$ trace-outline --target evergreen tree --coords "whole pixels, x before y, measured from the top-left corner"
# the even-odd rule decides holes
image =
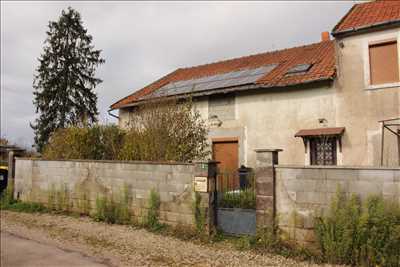
[[[98,110],[96,106],[97,102],[97,97],[93,89],[103,80],[95,77],[96,68],[106,61],[100,57],[101,50],[95,50],[92,44],[92,37],[83,26],[80,14],[75,10],[69,7],[66,11],[64,9],[58,21],[50,21],[48,26],[47,37],[44,43],[44,49],[39,59],[39,66],[33,82],[34,94],[34,105],[39,116],[31,126],[35,133],[35,145],[40,152],[48,141],[52,132],[59,128],[64,128],[72,125],[91,124],[97,121]]]

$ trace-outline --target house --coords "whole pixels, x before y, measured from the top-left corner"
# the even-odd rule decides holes
[[[400,129],[395,124],[393,132],[382,130],[382,120],[400,118],[399,40],[400,36],[400,1],[375,1],[354,5],[332,30],[333,41],[328,32],[322,33],[321,41],[317,43],[253,55],[191,67],[178,69],[145,87],[111,105],[112,110],[119,109],[119,126],[124,127],[131,117],[134,107],[149,99],[165,96],[182,96],[190,93],[195,101],[195,107],[208,122],[210,126],[209,139],[214,158],[221,162],[221,166],[228,169],[234,169],[241,165],[255,166],[255,148],[278,148],[283,149],[279,156],[280,164],[331,165],[381,165],[381,153],[384,165],[391,166],[398,165],[399,139],[394,133]],[[381,152],[382,132],[384,136],[383,154]]]

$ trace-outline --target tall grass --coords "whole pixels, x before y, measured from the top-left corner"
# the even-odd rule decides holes
[[[132,218],[131,205],[132,200],[130,192],[129,187],[125,185],[121,193],[117,195],[111,194],[105,194],[97,197],[96,202],[95,211],[92,217],[97,221],[103,221],[107,223],[114,224],[128,224],[132,222]]]
[[[316,218],[315,231],[323,256],[325,260],[332,263],[371,266],[400,266],[400,208],[399,204],[386,201],[380,196],[370,196],[366,201],[362,202],[357,196],[353,195],[349,197],[339,189],[331,204],[330,208],[327,215]]]

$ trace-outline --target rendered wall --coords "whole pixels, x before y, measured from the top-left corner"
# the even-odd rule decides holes
[[[368,44],[390,40],[398,40],[399,57],[400,55],[400,28],[388,30],[367,33],[346,37],[336,41],[336,45],[337,79],[335,84],[336,90],[336,125],[346,127],[346,131],[343,139],[343,163],[349,165],[364,165],[377,166],[380,164],[381,132],[381,124],[377,121],[400,117],[400,83],[396,83],[376,86],[371,86],[369,80],[369,63]],[[395,135],[386,131],[385,136],[384,159],[384,166],[399,166],[397,140]]]

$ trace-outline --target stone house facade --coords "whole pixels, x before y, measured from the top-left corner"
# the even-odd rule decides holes
[[[383,166],[399,166],[400,138],[392,132],[382,130],[382,120],[400,118],[400,72],[399,68],[400,54],[400,1],[375,1],[354,5],[332,30],[333,41],[327,32],[322,33],[321,42],[287,49],[269,52],[187,68],[178,69],[145,87],[111,105],[111,110],[119,110],[119,126],[126,127],[128,121],[133,118],[134,108],[147,100],[162,97],[184,97],[190,94],[195,102],[195,107],[209,124],[209,140],[214,158],[232,169],[241,165],[254,166],[256,154],[253,150],[260,148],[279,148],[284,150],[280,153],[280,164],[322,165],[345,165],[376,166],[381,164],[381,138],[384,133]],[[400,133],[400,127],[395,125],[392,129],[395,133]]]

